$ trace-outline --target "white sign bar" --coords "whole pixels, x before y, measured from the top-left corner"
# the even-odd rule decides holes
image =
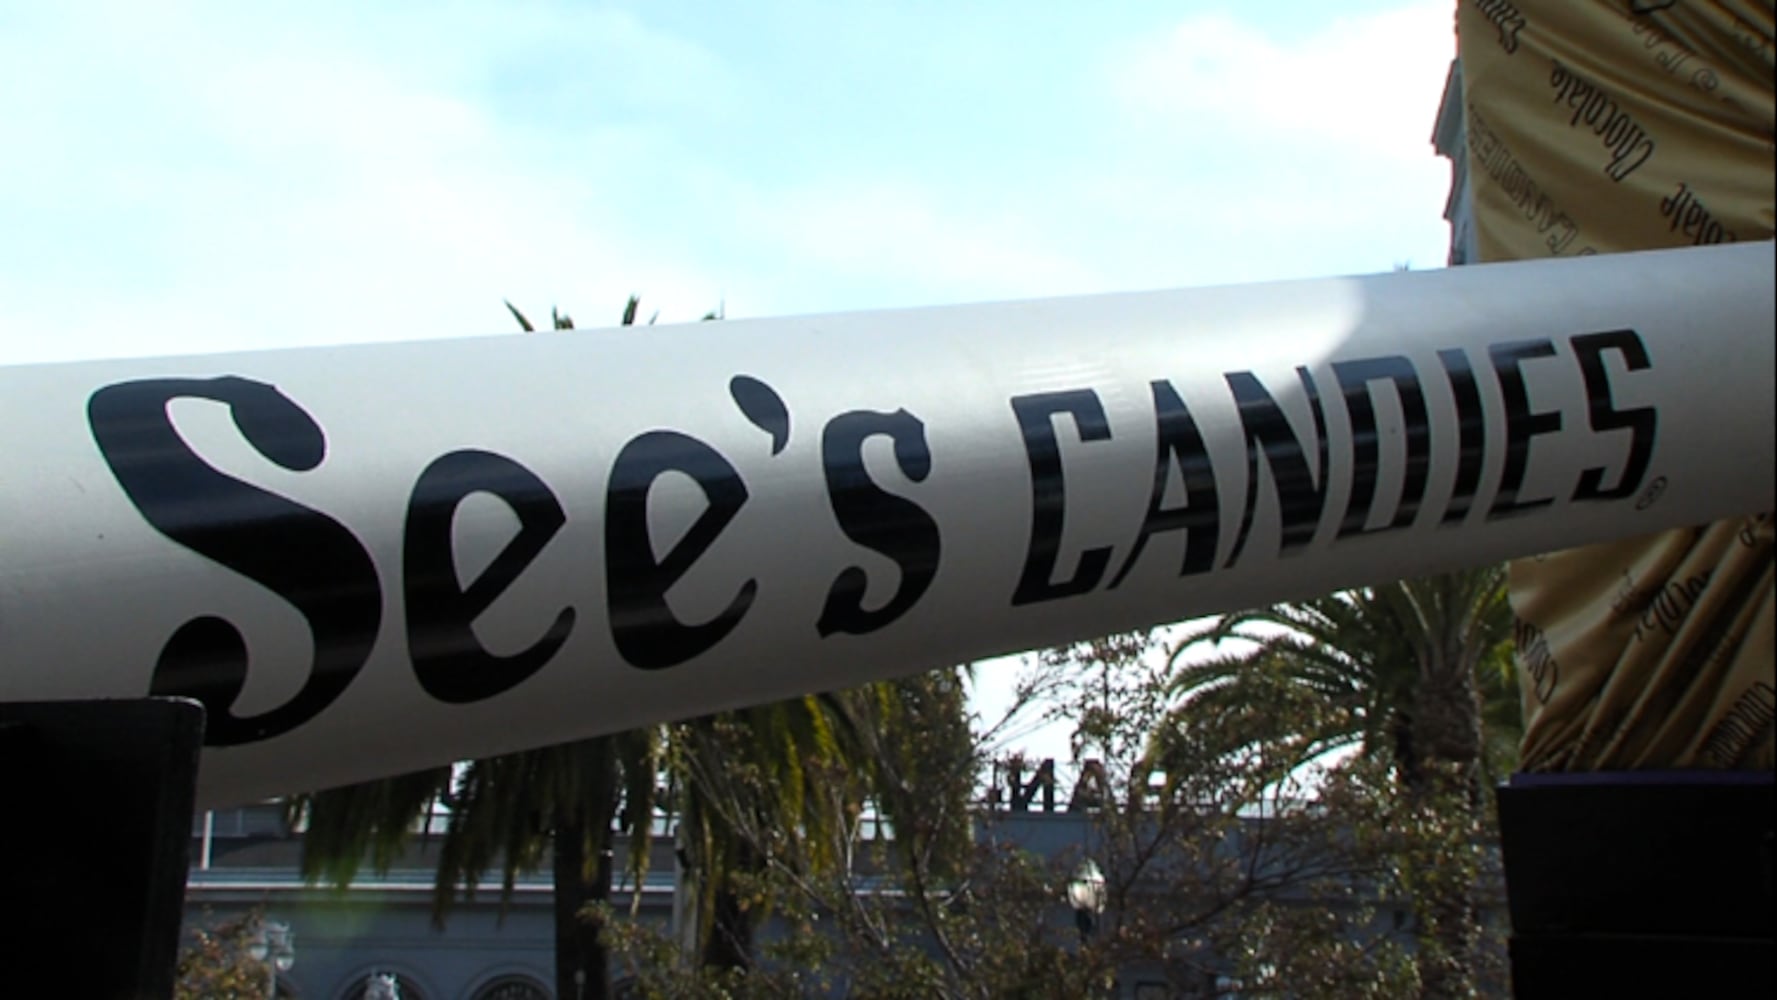
[[[214,806],[548,744],[1105,633],[1763,510],[1773,507],[1773,251],[1767,243],[1252,286],[872,313],[0,369],[0,701],[190,695],[209,710],[199,803]]]

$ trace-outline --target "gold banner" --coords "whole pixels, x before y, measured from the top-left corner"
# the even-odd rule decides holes
[[[1773,163],[1777,94],[1773,73],[1777,13],[1771,0],[1459,0],[1457,24],[1474,229],[1478,259],[1496,261],[1772,239],[1774,226]],[[1773,624],[1777,617],[1771,517],[1761,516],[1519,561],[1510,571],[1526,722],[1522,769],[1773,768]],[[1747,475],[1772,475],[1771,456],[1747,456]]]

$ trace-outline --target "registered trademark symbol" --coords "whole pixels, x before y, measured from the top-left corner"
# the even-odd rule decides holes
[[[1633,507],[1638,511],[1646,510],[1659,500],[1667,488],[1668,482],[1666,476],[1658,476],[1642,492]]]

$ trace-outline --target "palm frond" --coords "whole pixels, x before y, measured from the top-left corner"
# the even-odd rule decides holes
[[[410,842],[416,822],[429,814],[451,781],[451,768],[445,767],[294,796],[286,802],[287,816],[305,827],[300,867],[304,878],[311,882],[325,881],[342,888],[350,883],[366,862],[377,872],[386,872]]]
[[[1174,708],[1152,749],[1156,761],[1186,745],[1202,751],[1201,742],[1176,742],[1186,726],[1221,733],[1229,752],[1247,752],[1266,743],[1311,748],[1356,744],[1369,753],[1397,750],[1411,719],[1413,698],[1427,674],[1455,671],[1471,675],[1484,698],[1483,719],[1510,719],[1516,712],[1509,665],[1501,664],[1501,649],[1509,650],[1511,621],[1500,566],[1379,585],[1223,615],[1185,630],[1169,651],[1167,662]],[[1243,703],[1254,699],[1299,700],[1303,712],[1258,712]],[[1243,710],[1243,730],[1230,729],[1230,720]]]

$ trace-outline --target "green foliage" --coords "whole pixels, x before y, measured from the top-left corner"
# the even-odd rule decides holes
[[[188,929],[177,959],[173,997],[177,1000],[264,1000],[270,989],[273,973],[266,961],[252,958],[249,949],[262,930],[262,915],[255,911],[223,921],[202,923]]]
[[[1076,759],[1088,757],[1131,764],[1145,755],[1148,736],[1163,720],[1170,701],[1166,686],[1167,666],[1153,655],[1158,633],[1146,630],[1094,638],[1038,653],[1040,688],[1049,705],[1044,714],[1047,721],[1072,724],[1071,748]]]
[[[1226,711],[1243,711],[1255,693],[1245,686],[1259,673],[1269,696],[1302,700],[1306,727],[1288,736],[1302,740],[1311,756],[1351,747],[1371,756],[1385,754],[1409,771],[1431,758],[1451,760],[1472,752],[1494,777],[1509,771],[1521,726],[1511,647],[1512,622],[1500,566],[1345,591],[1319,598],[1225,615],[1188,631],[1171,649],[1178,703],[1172,723],[1161,728],[1162,734]],[[1480,697],[1452,725],[1472,726],[1476,734],[1431,731],[1427,695],[1445,693],[1459,699]],[[1274,741],[1283,735],[1270,726],[1245,729],[1244,745]],[[1196,660],[1186,658],[1209,645],[1219,650],[1232,639],[1235,651]],[[1492,736],[1483,752],[1477,741],[1483,717]]]
[[[982,844],[960,859],[958,880],[923,885],[911,875],[891,892],[882,892],[883,870],[860,857],[858,869],[797,872],[791,864],[772,864],[747,880],[749,897],[767,902],[784,934],[760,945],[760,962],[747,970],[688,965],[672,940],[641,924],[617,919],[611,926],[610,942],[635,977],[637,995],[645,997],[754,998],[837,994],[888,1000],[963,997],[1076,997],[1092,995],[1112,980],[1112,951],[1081,946],[1065,920],[1057,921],[1058,880],[1066,876],[1058,860],[1034,858],[1006,845]]]
[[[774,926],[795,931],[758,945],[759,961],[749,969],[698,967],[672,941],[637,923],[616,919],[606,937],[645,997],[739,997],[806,995],[818,986],[859,998],[1070,997],[1101,995],[1132,969],[1178,996],[1215,996],[1237,987],[1242,995],[1408,997],[1423,992],[1422,970],[1437,957],[1411,938],[1414,897],[1449,898],[1449,886],[1483,877],[1467,800],[1407,794],[1386,751],[1316,768],[1310,762],[1333,709],[1276,668],[1238,677],[1245,699],[1227,699],[1217,712],[1153,739],[1155,719],[1171,719],[1172,677],[1154,667],[1154,636],[1130,633],[1046,653],[1044,689],[1072,706],[1079,746],[1096,750],[1106,764],[1104,795],[1080,822],[1081,840],[1106,876],[1106,906],[1089,938],[1080,938],[1062,892],[1081,855],[1027,854],[995,815],[978,813],[960,851],[934,846],[954,805],[916,794],[898,803],[891,841],[874,840],[859,828],[738,823],[727,831],[759,861],[731,884],[751,913],[770,912]],[[896,772],[939,783],[973,774],[981,762],[979,743],[908,735],[872,749],[877,787]],[[731,770],[724,810],[771,792],[772,771],[752,765]],[[833,793],[857,778],[816,768],[805,773]],[[954,694],[955,672],[926,678],[937,701]],[[1273,743],[1246,739],[1254,727],[1283,735]]]
[[[302,871],[307,880],[327,882],[342,887],[353,881],[367,861],[377,873],[385,872],[406,850],[414,830],[449,793],[452,771],[448,766],[323,791],[295,795],[285,801],[286,820],[304,828]]]
[[[777,899],[768,889],[772,876],[815,881],[853,868],[866,823],[883,822],[900,832],[893,842],[901,860],[937,873],[953,870],[968,840],[967,797],[973,778],[964,694],[955,670],[719,714],[670,727],[671,769],[679,779],[680,837],[688,862],[703,964],[727,970],[751,965],[752,929],[759,917],[774,910]],[[919,767],[920,753],[941,746],[962,758],[950,769]]]
[[[301,869],[306,878],[345,887],[368,861],[377,872],[386,872],[432,815],[449,814],[439,849],[433,900],[435,920],[441,925],[457,895],[471,896],[484,873],[496,867],[502,875],[502,900],[510,898],[517,875],[545,865],[556,832],[576,829],[586,838],[585,855],[594,858],[605,848],[614,823],[630,834],[637,845],[629,860],[637,877],[645,866],[659,748],[655,730],[637,731],[469,762],[457,768],[443,768],[291,797],[286,808],[305,828]]]
[[[1374,823],[1395,835],[1388,887],[1400,895],[1413,916],[1417,946],[1413,964],[1424,996],[1462,996],[1471,993],[1488,960],[1476,916],[1489,832],[1485,789],[1510,769],[1521,725],[1511,670],[1511,619],[1501,568],[1496,567],[1386,584],[1221,617],[1188,633],[1173,650],[1178,704],[1154,740],[1156,766],[1171,772],[1181,745],[1200,751],[1207,739],[1231,759],[1263,757],[1283,746],[1302,763],[1335,749],[1359,749],[1358,767],[1379,768],[1396,779],[1389,813]],[[1184,663],[1184,653],[1238,639],[1237,651],[1192,663]]]

